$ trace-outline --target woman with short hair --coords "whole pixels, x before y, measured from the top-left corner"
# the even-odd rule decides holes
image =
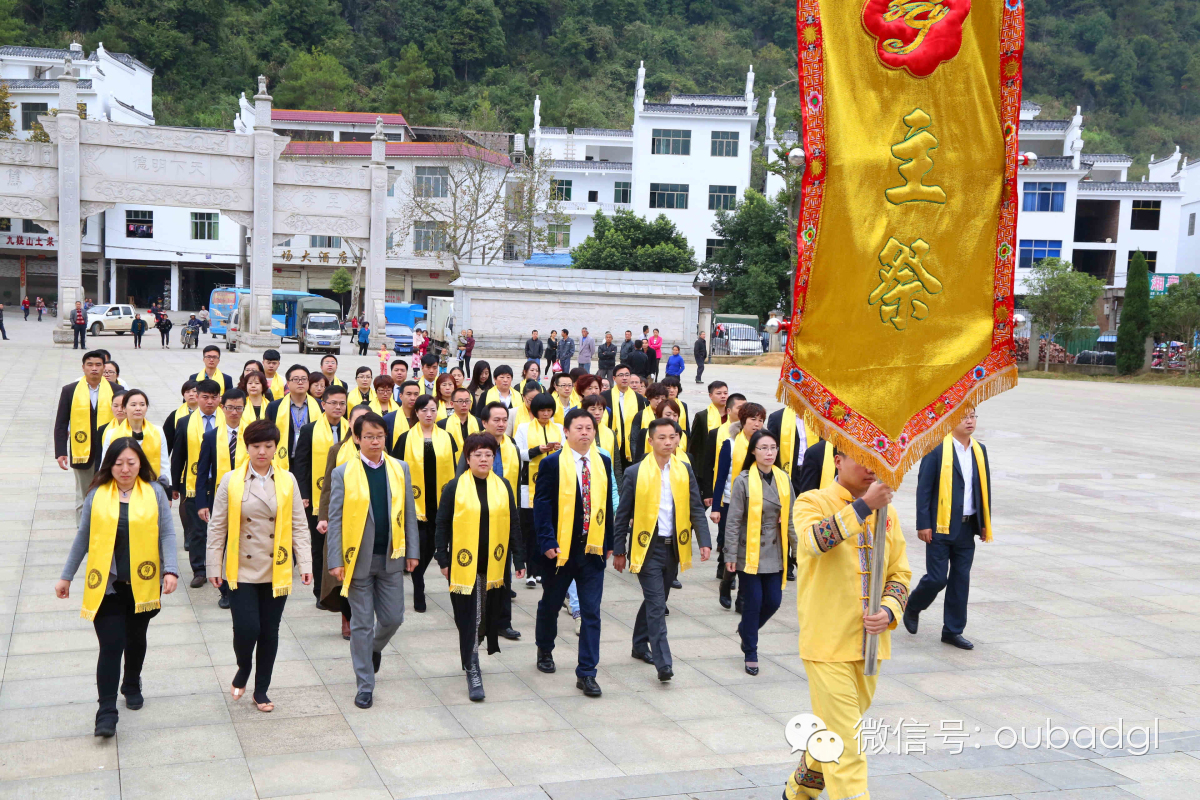
[[[245,392],[247,398],[245,411],[252,415],[252,419],[256,421],[264,418],[267,407],[272,400],[269,388],[269,382],[264,372],[258,371],[250,371],[244,373],[238,384],[238,388]]]

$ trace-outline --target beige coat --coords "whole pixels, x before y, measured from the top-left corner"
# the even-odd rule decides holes
[[[292,481],[292,548],[295,562],[301,574],[312,572],[311,542],[299,488],[293,474],[273,468],[264,487],[262,480],[252,477],[246,481],[241,508],[238,581],[248,583],[271,583],[275,549],[274,534],[277,505],[273,480],[282,478]],[[217,489],[208,528],[206,567],[208,577],[225,576],[224,564],[228,531],[228,485],[231,472],[223,477]]]

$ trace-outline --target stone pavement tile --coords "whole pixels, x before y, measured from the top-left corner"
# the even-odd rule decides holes
[[[223,698],[219,694],[206,693],[156,698],[148,698],[142,709],[135,711],[125,710],[123,700],[118,701],[120,731],[150,730],[175,727],[183,723],[190,725],[209,725],[230,723],[231,716]]]
[[[367,755],[360,747],[346,749],[248,758],[246,762],[259,798],[268,798],[324,792],[383,788],[383,783]]]
[[[704,746],[676,724],[669,721],[662,725],[618,724],[579,728],[578,732],[627,774],[645,774],[693,770],[725,765],[725,759]],[[641,721],[631,717],[631,722]]]
[[[432,795],[426,795],[426,800],[549,800],[549,795],[538,785],[523,785],[504,788],[483,789]]]
[[[498,797],[524,798],[524,794],[510,795],[500,790],[513,786],[510,781],[473,740],[463,739],[437,742],[416,742],[366,747],[366,753],[384,783],[396,798],[427,795],[440,795],[452,792],[457,793],[482,792],[480,796],[489,798]]]
[[[316,672],[308,661],[276,661],[272,674],[270,686],[271,690],[304,686],[324,686]],[[222,665],[213,667],[214,676],[217,683],[227,689],[237,671],[234,665]],[[254,689],[250,684],[249,689]]]
[[[1178,687],[1153,685],[1153,681],[1148,685],[1122,689],[1122,697],[1148,710],[1153,714],[1164,718],[1200,716],[1200,687]]]
[[[658,681],[656,669],[652,666],[626,657],[622,662],[606,668],[609,673],[629,690],[641,692],[654,691],[678,691],[707,686],[717,686],[717,682],[700,672],[692,663],[678,662],[673,665],[674,678],[667,684]]]
[[[753,752],[776,755],[775,762],[786,761],[791,752],[783,737],[783,726],[768,715],[761,714],[726,718],[710,717],[688,720],[681,720],[677,724],[712,751],[721,754]]]
[[[234,726],[245,756],[249,757],[352,748],[358,746],[358,741],[341,714],[318,716],[271,719],[274,715],[259,713],[260,720],[238,723]]]
[[[307,792],[295,795],[278,797],[273,800],[392,800],[393,795],[386,788],[379,787],[372,789],[341,790],[326,792]]]
[[[80,736],[91,732],[94,727],[96,708],[93,689],[93,702],[30,708],[7,709],[0,712],[0,742],[12,742]],[[124,708],[120,722],[124,723]]]
[[[658,709],[651,699],[656,693],[618,693],[603,698],[600,703],[581,694],[546,699],[547,704],[572,726],[577,729],[599,725],[667,725],[671,720]],[[706,708],[707,715],[718,716],[717,712]],[[492,704],[490,691],[487,705]],[[691,696],[690,701],[695,703],[697,698]]]
[[[732,716],[759,713],[762,709],[757,708],[748,698],[754,696],[746,694],[750,687],[733,687],[729,688],[714,686],[692,688],[683,693],[650,691],[638,693],[637,696],[657,709],[666,717],[672,720],[692,719],[713,716]],[[753,687],[759,689],[779,684],[767,684],[762,687]]]
[[[218,640],[208,640],[204,645],[208,655],[208,661],[214,666],[232,668],[229,672],[230,677],[236,670],[236,659],[232,645],[232,630],[228,628],[228,634]],[[280,640],[276,661],[277,666],[285,662],[298,661],[307,661],[309,658],[297,640]]]
[[[159,729],[127,731],[119,728],[118,739],[121,767],[128,768],[238,758],[243,755],[233,724],[218,724]]]
[[[1152,721],[1155,716],[1152,712],[1121,697],[1103,691],[1082,691],[1078,691],[1035,696],[1038,702],[1054,711],[1054,718],[1063,716],[1087,725],[1104,725],[1115,724],[1119,718],[1137,725]]]
[[[1148,636],[1143,635],[1139,632],[1130,632],[1126,637],[1128,641],[1133,642],[1147,650],[1152,650],[1152,655],[1141,655],[1136,652],[1130,652],[1125,654],[1127,658],[1181,657],[1200,657],[1200,643],[1195,635],[1189,632],[1173,632]]]
[[[1055,789],[1052,785],[1014,766],[979,769],[961,769],[946,771],[921,772],[916,778],[954,798],[979,798],[1008,793],[1041,791]]]
[[[746,673],[744,656],[716,658],[707,658],[692,660],[689,664],[719,685],[726,686],[759,682],[765,674],[776,679],[790,675],[785,669],[781,674],[782,667],[778,661],[759,654],[760,676],[752,676]]]
[[[402,637],[400,642],[394,642],[402,651],[401,656],[410,668],[421,678],[463,676],[461,657],[457,648],[430,652],[413,653],[404,649],[404,643]],[[480,658],[481,671],[485,675],[508,671],[508,667],[498,658],[481,653]],[[385,652],[384,661],[389,656]]]
[[[339,713],[339,708],[329,690],[321,685],[279,689],[271,688],[270,697],[276,708],[270,714],[273,719],[321,716],[325,716]],[[249,693],[240,699],[235,701],[226,689],[216,696],[221,698],[233,723],[237,723],[260,720],[264,715],[250,701]]]
[[[552,800],[633,800],[649,797],[663,798],[686,796],[700,797],[704,792],[744,791],[756,788],[753,783],[737,770],[725,768],[673,772],[653,775],[626,776],[577,781],[562,781],[543,784],[542,788]]]
[[[903,774],[878,775],[872,767],[869,771],[868,785],[872,800],[944,800],[946,795],[929,784],[921,780],[919,776]]]
[[[573,730],[530,733],[517,737],[502,735],[474,740],[498,769],[514,784],[613,777],[623,775],[622,770],[608,759],[579,733]]]
[[[535,699],[539,696],[516,675],[510,672],[489,674],[484,683],[487,706],[510,701],[526,701]],[[465,676],[430,678],[423,682],[434,693],[440,703],[447,706],[472,704],[468,695]]]
[[[0,782],[92,772],[99,770],[116,770],[118,766],[117,744],[112,740],[100,740],[89,732],[88,735],[46,740],[7,743],[0,746]]]
[[[770,680],[759,682],[733,685],[726,688],[728,692],[754,706],[757,710],[767,713],[800,713],[809,711],[811,707],[808,685],[806,681],[795,678],[774,681]]]
[[[1200,661],[1193,658],[1162,658],[1156,659],[1137,660],[1126,662],[1128,667],[1138,673],[1150,676],[1155,685],[1191,685],[1200,684]]]
[[[1035,764],[1021,764],[1020,768],[1059,789],[1082,789],[1136,783],[1133,780],[1105,767],[1106,761],[1076,760],[1066,760]]]
[[[568,696],[583,696],[576,685],[577,678],[575,674],[575,652],[571,651],[568,658],[560,648],[554,652],[563,657],[557,659],[556,673],[546,674],[537,670],[532,658],[510,670],[541,698]],[[600,665],[596,679],[606,697],[614,694],[634,691],[612,675],[609,668]],[[654,675],[654,669],[648,665],[641,665]]]
[[[1109,786],[1083,789],[1075,789],[1045,792],[1025,793],[1015,795],[1016,800],[1133,800],[1137,795],[1131,794],[1129,790],[1135,788],[1131,786],[1121,787]]]
[[[57,678],[47,678],[19,681],[5,681],[0,687],[0,708],[6,709],[29,708],[58,705],[69,703],[94,704],[97,700],[95,673],[90,676],[83,675]]]
[[[1068,687],[1069,683],[1045,668],[1035,667],[1004,667],[1002,668],[944,672],[910,673],[892,679],[921,693],[928,698],[940,701],[953,701],[973,698],[1038,694],[1056,686]],[[881,695],[877,689],[876,702]]]
[[[672,636],[669,640],[672,653],[674,659],[693,659],[698,660],[731,659],[736,655],[738,662],[742,661],[741,653],[736,640],[726,636],[710,635],[681,638],[677,639]],[[760,655],[766,656],[765,651],[760,651]]]
[[[407,680],[387,681],[377,679],[373,695],[373,709],[399,710],[430,707],[439,705],[437,698],[423,680]],[[348,715],[355,715],[363,713],[363,709],[358,709],[353,703],[358,689],[354,683],[334,685],[325,689],[342,712]]]
[[[1150,754],[1142,756],[1126,756],[1105,758],[1102,763],[1105,767],[1140,783],[1175,781],[1189,781],[1200,784],[1200,759],[1183,752],[1175,752],[1167,754]]]
[[[1196,781],[1190,780],[1188,781],[1167,781],[1144,783],[1122,787],[1127,791],[1144,800],[1193,800],[1196,796]]]
[[[944,705],[983,723],[982,727],[994,727],[1008,726],[1019,729],[1022,725],[1031,730],[1040,725],[1044,726],[1047,717],[1052,717],[1055,725],[1072,726],[1080,724],[1064,714],[1057,713],[1041,702],[1039,696],[1016,696],[1009,698],[971,698],[955,701]],[[923,722],[929,722],[936,725],[941,719],[960,719],[960,714],[949,717],[937,717],[933,719],[919,718]],[[968,725],[967,730],[973,729]]]
[[[412,708],[393,702],[381,704],[382,695],[376,693],[375,705],[370,709],[359,709],[353,706],[353,697],[347,706],[338,699],[347,722],[362,746],[465,738],[470,736],[447,707],[439,706]]]
[[[117,769],[85,773],[5,782],[0,784],[0,800],[62,800],[62,798],[89,798],[89,800],[121,800],[122,796],[121,777]]]
[[[540,731],[562,730],[572,726],[542,698],[497,702],[488,701],[448,707],[449,711],[470,736],[477,738],[504,734],[517,735]]]
[[[22,655],[82,650],[99,650],[94,630],[74,630],[62,632],[45,632],[12,635],[7,655]]]
[[[165,796],[182,800],[256,800],[255,787],[243,758],[233,758],[224,760],[204,761],[173,765],[168,770],[156,765],[121,770],[122,800],[159,800]]]

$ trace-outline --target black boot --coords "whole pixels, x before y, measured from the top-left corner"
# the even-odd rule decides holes
[[[471,660],[466,669],[466,674],[469,699],[474,702],[479,702],[485,700],[485,694],[482,681],[482,677],[478,659],[478,653],[472,654]]]
[[[131,710],[138,710],[142,708],[144,704],[144,699],[141,690],[141,678],[131,680],[126,680],[124,685],[121,688],[121,693],[125,698],[127,708]]]
[[[732,608],[732,588],[733,582],[732,578],[725,578],[721,580],[719,588],[719,602],[723,608],[728,609]]]
[[[109,738],[115,735],[118,718],[118,713],[116,705],[116,697],[101,699],[95,721],[94,735],[98,737]]]

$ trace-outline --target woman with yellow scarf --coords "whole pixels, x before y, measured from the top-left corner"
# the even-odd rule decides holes
[[[103,449],[101,461],[115,439],[123,437],[131,437],[139,443],[156,478],[169,492],[170,488],[170,460],[165,437],[161,428],[145,419],[148,408],[148,397],[141,389],[133,389],[124,393],[124,420],[118,424],[115,420],[107,426],[103,439]]]
[[[369,403],[371,410],[382,416],[398,410],[399,406],[394,397],[395,381],[388,375],[380,375],[373,379],[372,385],[375,395]]]
[[[270,712],[275,709],[267,694],[278,648],[280,622],[292,584],[294,568],[298,567],[304,586],[313,583],[310,538],[297,481],[289,471],[275,468],[272,462],[281,437],[277,425],[269,419],[248,424],[243,435],[247,453],[247,462],[225,474],[217,489],[208,526],[206,573],[211,584],[218,589],[224,579],[228,582],[237,669],[229,691],[235,701],[244,696],[252,666],[256,669],[253,699],[259,712]]]
[[[476,433],[467,437],[464,444],[464,462],[468,470],[444,487],[436,518],[435,555],[443,575],[449,580],[454,620],[458,629],[461,663],[466,673],[469,699],[478,702],[485,698],[478,654],[479,643],[486,637],[489,655],[499,652],[498,639],[511,617],[510,577],[508,563],[511,555],[518,579],[524,575],[524,550],[516,503],[509,483],[493,472],[494,459],[499,458],[499,445],[492,434]]]
[[[143,707],[141,673],[147,649],[146,635],[149,622],[159,611],[161,595],[173,592],[177,585],[176,542],[168,497],[138,444],[128,436],[113,440],[86,495],[77,535],[54,591],[59,599],[68,599],[73,578],[86,555],[87,563],[81,615],[92,622],[100,645],[97,667],[98,708],[94,735],[108,738],[114,735],[118,718],[117,701],[118,687],[131,711]]]
[[[264,418],[268,407],[272,399],[268,386],[268,380],[263,372],[246,372],[242,377],[237,387],[247,394],[245,414],[250,422]]]
[[[533,503],[540,464],[546,456],[563,448],[564,438],[563,427],[553,420],[557,404],[549,393],[539,392],[531,397],[527,394],[526,399],[532,419],[519,425],[514,432],[514,440],[524,466],[521,486],[522,528],[531,530],[533,525]],[[530,568],[525,587],[532,589],[543,579],[540,568],[539,552],[531,549],[525,556]],[[526,390],[532,391],[536,384],[527,384]],[[536,543],[530,542],[530,548],[534,547]]]
[[[739,598],[742,602],[741,621],[738,628],[747,673],[753,676],[759,674],[758,653],[758,633],[780,607],[786,580],[784,572],[790,545],[796,545],[796,535],[792,518],[792,496],[790,480],[784,471],[775,465],[779,450],[778,438],[768,430],[762,429],[749,438],[747,455],[732,483],[722,558],[726,565],[726,573],[738,575]]]
[[[711,516],[712,520],[718,523],[717,549],[724,551],[728,505],[731,498],[732,478],[736,475],[733,465],[742,465],[749,454],[749,438],[766,424],[766,409],[757,403],[742,402],[737,408],[737,421],[729,425],[728,436],[721,444],[718,456],[715,460],[716,465]],[[719,590],[719,601],[722,607],[728,609],[734,604],[731,595],[736,575],[726,572],[722,575]],[[735,609],[739,614],[742,610],[743,601],[739,593]]]
[[[434,554],[434,532],[438,503],[443,489],[455,476],[457,460],[457,446],[450,434],[437,426],[437,401],[430,395],[420,395],[412,407],[418,423],[400,436],[395,453],[408,464],[417,514],[417,524],[420,541],[420,558],[417,566],[412,572],[414,612],[422,613],[426,611],[425,583],[424,574]]]

